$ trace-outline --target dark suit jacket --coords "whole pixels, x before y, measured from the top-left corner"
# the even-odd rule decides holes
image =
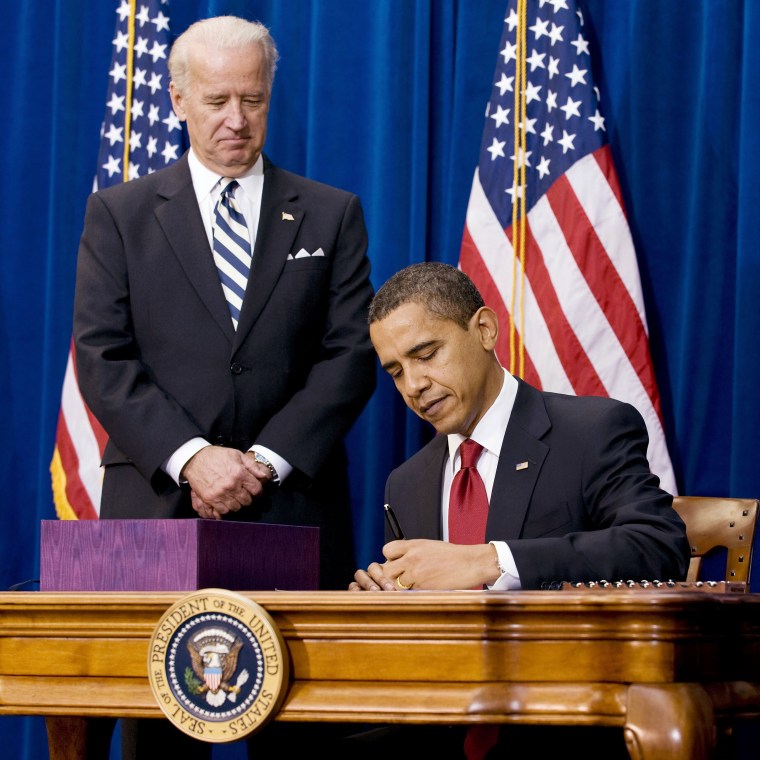
[[[650,471],[646,456],[648,438],[644,421],[634,407],[609,398],[581,397],[542,392],[520,380],[515,404],[504,437],[489,508],[486,540],[505,540],[513,553],[523,588],[540,588],[542,583],[554,581],[681,580],[685,575],[690,555],[683,522],[672,508],[672,496],[659,488],[659,481]],[[442,539],[441,504],[443,468],[448,458],[447,436],[438,436],[388,476],[385,501],[393,507],[406,538]]]
[[[162,463],[184,442],[198,435],[212,443],[246,450],[256,442],[277,452],[294,466],[294,473],[255,508],[243,509],[232,518],[322,527],[323,585],[344,589],[354,570],[343,438],[363,408],[375,387],[375,358],[369,339],[366,312],[372,293],[365,224],[357,196],[286,172],[265,161],[262,207],[250,278],[237,331],[233,327],[206,237],[186,157],[160,172],[94,193],[89,199],[79,253],[74,314],[74,334],[79,382],[84,398],[111,438],[103,458],[106,469],[101,508],[102,518],[193,517],[188,495],[161,470]],[[294,257],[302,248],[311,254],[321,247],[325,256]]]

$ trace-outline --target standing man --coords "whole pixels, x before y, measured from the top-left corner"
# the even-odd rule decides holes
[[[108,433],[100,518],[210,518],[320,527],[321,588],[344,588],[355,568],[344,437],[375,389],[375,360],[368,334],[367,308],[372,295],[366,229],[357,196],[278,169],[262,153],[278,52],[265,26],[234,17],[217,17],[194,23],[175,41],[169,58],[170,92],[176,116],[186,123],[191,147],[180,160],[159,172],[93,194],[89,199],[79,252],[74,312],[74,334],[79,384],[85,400]],[[124,732],[136,758],[165,757],[169,749],[189,757],[209,757],[211,747],[188,739],[164,721],[138,721],[138,730]]]
[[[690,556],[683,522],[672,507],[672,496],[661,489],[646,460],[648,437],[642,417],[631,405],[602,397],[581,397],[541,392],[507,372],[500,364],[494,350],[500,325],[467,275],[443,263],[421,263],[400,271],[380,288],[370,307],[370,335],[383,368],[390,374],[408,406],[440,434],[388,476],[385,496],[408,540],[392,540],[382,548],[386,561],[356,572],[351,590],[462,589],[485,586],[496,589],[537,589],[550,582],[643,579],[683,579]]]
[[[169,60],[173,110],[187,125],[191,148],[179,161],[159,172],[91,195],[79,251],[74,314],[74,332],[79,383],[85,400],[108,433],[101,518],[223,518],[321,527],[321,588],[344,588],[355,568],[344,439],[375,388],[374,361],[365,315],[372,292],[365,225],[358,197],[276,168],[263,154],[271,89],[279,53],[265,26],[233,17],[217,17],[194,23],[174,43]]]

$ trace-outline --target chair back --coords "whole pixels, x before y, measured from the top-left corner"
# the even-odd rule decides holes
[[[758,499],[675,496],[672,504],[684,521],[691,550],[691,558],[686,581],[693,582],[703,579],[699,577],[703,558],[722,549],[727,550],[725,581],[735,583],[746,583],[749,591],[749,583],[753,544],[759,509]]]

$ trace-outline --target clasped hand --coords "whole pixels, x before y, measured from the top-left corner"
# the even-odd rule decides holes
[[[231,448],[216,446],[206,446],[196,453],[185,465],[182,474],[190,486],[192,507],[200,517],[218,519],[227,514],[238,511],[262,494],[265,483],[271,479],[271,472],[266,466],[255,461],[254,455],[250,452],[244,452]]]

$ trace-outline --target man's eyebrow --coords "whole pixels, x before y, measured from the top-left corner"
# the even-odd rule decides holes
[[[404,355],[408,357],[412,357],[423,352],[439,342],[436,340],[429,340],[417,344],[411,347]],[[389,371],[389,369],[398,363],[394,360],[381,364],[381,366],[385,371]]]

